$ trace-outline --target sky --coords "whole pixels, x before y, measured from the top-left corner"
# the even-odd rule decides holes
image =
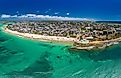
[[[17,15],[32,14],[47,15],[54,16],[69,17],[82,18],[86,18],[100,20],[121,20],[121,0],[0,0],[0,15],[4,14],[13,15]]]

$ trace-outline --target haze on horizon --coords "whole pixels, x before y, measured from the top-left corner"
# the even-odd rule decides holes
[[[54,16],[71,17],[84,18],[88,18],[102,20],[121,20],[121,0],[0,0],[0,15],[4,14],[13,15],[20,15],[29,14],[27,13],[32,14],[47,15]]]

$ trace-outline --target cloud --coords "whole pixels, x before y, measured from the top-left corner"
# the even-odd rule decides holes
[[[19,11],[16,11],[17,14],[19,14]]]
[[[10,18],[12,16],[4,14],[3,14],[2,13],[1,18]]]
[[[55,12],[54,14],[56,15],[60,13],[61,12]]]
[[[39,13],[41,11],[38,10],[35,12]]]
[[[45,11],[45,13],[48,13],[50,11]]]
[[[66,15],[70,15],[70,13],[66,13]]]
[[[48,10],[43,13],[47,13],[51,11],[51,9],[48,9]]]
[[[1,18],[15,18],[19,16],[16,15],[12,15],[14,16],[3,14],[2,13]]]
[[[82,18],[66,17],[58,16],[42,15],[31,14],[19,15],[9,15],[3,14],[2,13],[1,18],[11,18],[24,19],[35,19],[48,20],[72,20],[85,21],[96,21],[94,19]]]

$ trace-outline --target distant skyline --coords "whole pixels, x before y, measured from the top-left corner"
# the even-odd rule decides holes
[[[0,0],[0,15],[4,14],[11,15],[19,15],[32,14],[43,15],[56,16],[67,17],[84,18],[90,19],[103,20],[119,20],[120,22],[121,18],[121,0]]]

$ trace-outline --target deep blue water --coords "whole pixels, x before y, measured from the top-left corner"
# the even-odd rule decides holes
[[[121,20],[121,0],[0,0],[0,14],[5,14],[16,15],[16,14],[20,15],[29,13],[33,13],[45,15],[53,15],[62,16],[77,17],[88,18],[92,18],[100,20]],[[67,13],[70,13],[70,15],[65,14]],[[54,14],[54,13],[58,13],[59,14]]]

